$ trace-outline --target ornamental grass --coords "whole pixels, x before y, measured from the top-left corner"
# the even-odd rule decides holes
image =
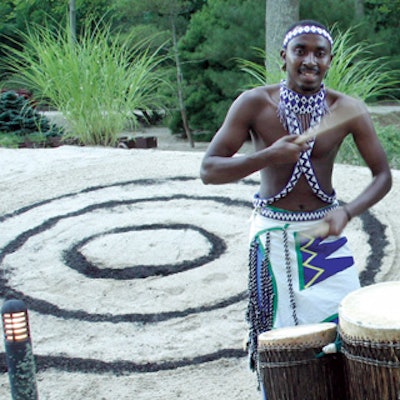
[[[159,109],[163,107],[162,97],[158,95],[160,87],[167,84],[161,66],[165,58],[160,55],[161,47],[151,51],[150,38],[138,40],[132,37],[123,38],[118,34],[112,34],[109,27],[101,23],[94,24],[88,20],[78,40],[74,40],[69,27],[65,28],[59,26],[55,29],[38,26],[29,30],[27,34],[21,33],[24,45],[20,46],[6,46],[2,49],[10,56],[5,60],[6,67],[13,72],[12,80],[18,84],[31,89],[39,99],[63,114],[68,123],[69,129],[65,138],[78,140],[82,145],[97,145],[112,146],[116,145],[119,134],[131,124],[136,124],[137,120],[134,111]]]

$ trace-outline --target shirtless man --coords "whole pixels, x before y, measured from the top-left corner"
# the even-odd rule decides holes
[[[351,218],[361,214],[384,197],[391,187],[391,173],[385,153],[378,139],[372,122],[363,103],[344,94],[325,88],[322,81],[332,62],[332,38],[327,29],[316,21],[301,21],[288,29],[281,52],[287,79],[279,84],[255,88],[244,92],[233,103],[223,124],[212,140],[204,156],[201,167],[201,179],[206,184],[221,184],[236,181],[259,171],[261,180],[259,190],[254,197],[254,210],[250,232],[249,283],[249,306],[247,316],[250,328],[250,357],[252,367],[256,364],[257,337],[259,333],[277,327],[337,320],[337,306],[345,295],[360,286],[353,258],[342,232]],[[332,183],[334,161],[342,142],[347,135],[351,135],[373,177],[361,193],[357,194],[352,201],[342,206],[337,201]],[[308,127],[317,125],[326,113],[344,110],[357,116],[332,130],[303,145],[295,141]],[[315,268],[323,273],[318,276],[307,265],[307,255],[299,240],[299,234],[321,224],[321,220],[326,223],[327,233],[312,240],[306,249],[322,256],[315,257]],[[250,135],[255,148],[254,154],[235,155]],[[360,108],[366,110],[360,116]]]

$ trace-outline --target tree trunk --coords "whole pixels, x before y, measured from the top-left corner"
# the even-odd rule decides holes
[[[171,23],[171,27],[173,43],[173,49],[175,58],[177,77],[177,86],[179,106],[182,120],[186,137],[189,139],[190,145],[192,147],[194,147],[194,143],[193,139],[188,123],[185,104],[184,102],[183,87],[183,80],[181,66],[178,49],[175,22],[172,13],[170,17]]]
[[[299,20],[299,0],[266,0],[266,43],[265,48],[266,54],[266,58],[265,62],[267,71],[273,71],[279,68],[273,60],[279,57],[280,52],[285,32],[289,26]]]
[[[356,21],[362,20],[364,18],[365,14],[365,7],[364,0],[354,0],[354,4],[355,16]]]
[[[76,0],[69,0],[69,11],[70,25],[70,29],[72,42],[75,42],[76,40]]]

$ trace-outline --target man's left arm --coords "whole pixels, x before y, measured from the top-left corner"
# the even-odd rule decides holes
[[[385,151],[377,135],[370,115],[366,112],[349,122],[348,131],[352,134],[355,143],[359,152],[372,174],[372,179],[362,192],[358,195],[350,202],[334,211],[326,216],[325,221],[329,223],[329,235],[339,235],[347,224],[351,218],[361,214],[378,202],[390,191],[392,184],[392,175]],[[359,107],[361,105],[356,103],[353,106]]]

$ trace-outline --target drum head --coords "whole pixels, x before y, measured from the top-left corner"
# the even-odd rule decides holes
[[[335,341],[337,330],[337,324],[330,322],[314,324],[308,324],[274,329],[259,335],[258,340],[259,348],[271,346],[283,346],[285,345],[290,346],[294,345],[315,344],[326,345]]]
[[[400,340],[400,281],[394,282],[385,282],[376,284],[359,289],[351,293],[344,298],[339,307],[339,324],[341,332],[345,335],[358,339],[386,341]]]

